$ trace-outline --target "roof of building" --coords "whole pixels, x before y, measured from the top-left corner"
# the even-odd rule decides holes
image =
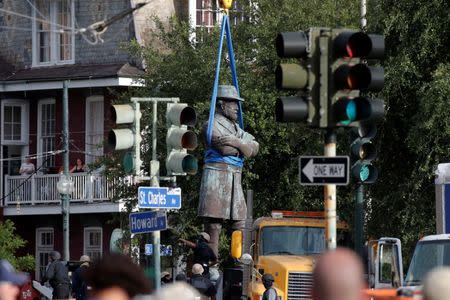
[[[8,62],[0,56],[0,80],[2,80],[6,78],[12,74],[14,70],[14,66]]]
[[[19,70],[15,71],[9,70],[9,75],[4,74],[7,72],[0,73],[0,80],[7,82],[16,81],[34,81],[57,80],[69,79],[73,80],[78,79],[89,79],[113,77],[138,77],[143,75],[144,71],[134,66],[132,66],[128,63],[123,63],[119,64],[111,64],[97,65],[93,64],[85,65],[79,65],[75,64],[51,67],[41,67]]]

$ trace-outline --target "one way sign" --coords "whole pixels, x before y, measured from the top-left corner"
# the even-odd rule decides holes
[[[324,185],[328,184],[347,185],[349,181],[349,157],[347,156],[328,157],[322,156],[301,156],[299,165],[300,185]]]

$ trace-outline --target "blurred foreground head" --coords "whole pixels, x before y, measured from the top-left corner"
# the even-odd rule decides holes
[[[450,298],[450,267],[440,267],[434,269],[427,274],[423,282],[423,300],[445,300]]]
[[[343,248],[339,248],[334,251],[329,251],[320,256],[315,267],[313,278],[314,279],[313,286],[312,296],[314,300],[359,300],[364,299],[362,291],[365,286],[363,266],[361,260],[357,254],[348,249]]]
[[[135,296],[141,294],[150,294],[151,290],[150,283],[143,271],[138,265],[134,264],[129,257],[119,254],[112,254],[94,262],[87,272],[86,277],[87,285],[92,288],[90,298],[98,300],[130,300]]]
[[[162,288],[156,293],[152,299],[157,300],[200,300],[201,296],[196,289],[186,283],[182,282],[177,282],[172,284],[167,285]]]

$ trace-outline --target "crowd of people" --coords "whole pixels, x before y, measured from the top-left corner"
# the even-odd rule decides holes
[[[93,263],[87,255],[80,256],[80,265],[73,273],[70,281],[66,264],[61,261],[61,255],[56,251],[52,251],[49,256],[49,262],[41,284],[48,282],[53,289],[53,299],[104,300],[192,300],[215,299],[217,290],[215,284],[211,281],[201,263],[195,263],[192,267],[192,274],[189,279],[184,273],[177,274],[174,281],[167,271],[161,274],[162,288],[153,293],[151,285],[142,268],[136,264],[127,256],[119,254],[106,255]],[[313,275],[313,286],[311,296],[313,300],[366,300],[363,290],[366,286],[362,261],[356,253],[346,248],[339,248],[333,251],[327,251],[319,257],[316,263]],[[439,267],[428,273],[423,282],[423,300],[447,300],[450,294],[450,267]],[[30,280],[27,274],[16,272],[11,264],[6,259],[0,259],[0,300],[16,300],[19,294],[19,287]],[[272,274],[267,273],[262,276],[261,280],[266,290],[262,296],[262,300],[278,300],[277,291],[273,285],[274,279]],[[203,238],[208,238],[202,234]]]

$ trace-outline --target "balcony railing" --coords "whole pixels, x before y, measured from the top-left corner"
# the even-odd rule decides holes
[[[57,174],[51,175],[34,175],[29,178],[26,176],[5,176],[5,187],[4,191],[5,197],[4,205],[31,205],[49,203],[60,203],[61,197],[57,189],[57,183],[61,176]],[[71,179],[74,183],[74,190],[71,196],[71,202],[99,202],[108,200],[113,197],[113,183],[107,181],[106,177],[100,174],[82,173],[69,174]]]

